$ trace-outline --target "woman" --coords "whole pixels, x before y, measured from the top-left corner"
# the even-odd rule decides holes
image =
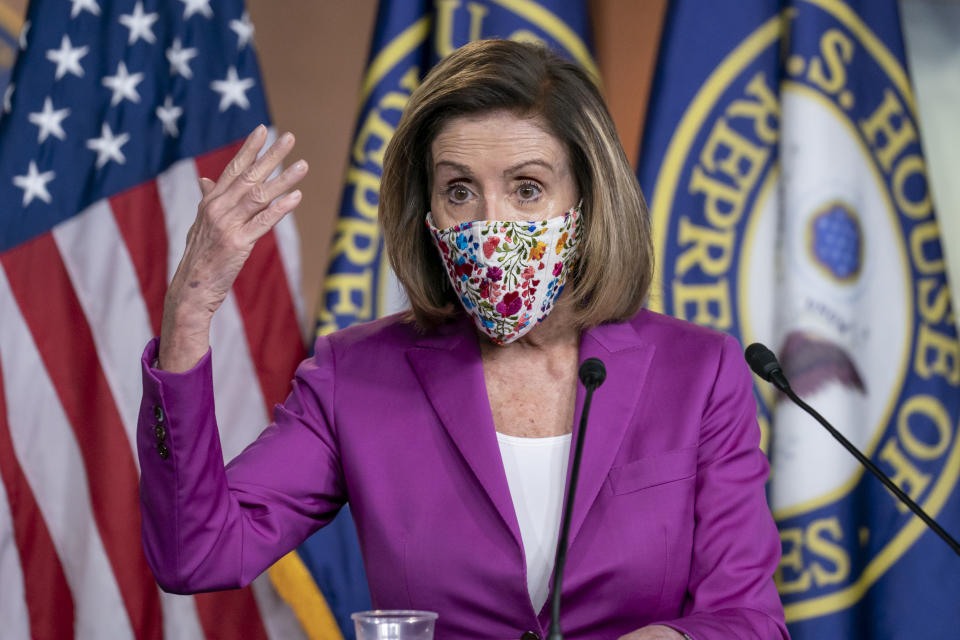
[[[787,636],[772,575],[779,558],[779,539],[763,495],[768,466],[760,449],[749,375],[734,339],[640,309],[651,279],[651,242],[645,206],[598,91],[578,68],[533,45],[485,40],[462,48],[441,62],[415,91],[385,156],[379,213],[392,266],[408,294],[412,311],[322,337],[296,374],[291,394],[260,438],[224,469],[214,416],[208,335],[210,322],[256,240],[299,202],[299,191],[290,191],[307,170],[302,160],[269,179],[294,142],[284,135],[257,161],[266,132],[256,129],[217,182],[203,180],[203,199],[183,259],[167,294],[162,332],[144,353],[144,394],[139,435],[144,543],[151,566],[163,588],[178,593],[243,586],[332,517],[348,499],[358,530],[375,607],[438,610],[437,638],[536,638],[546,634],[548,589],[573,426],[583,401],[576,379],[578,363],[591,356],[605,361],[609,376],[594,398],[574,511],[563,588],[562,628],[569,638],[779,638]]]

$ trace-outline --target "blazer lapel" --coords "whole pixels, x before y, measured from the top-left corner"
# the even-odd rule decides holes
[[[581,340],[580,362],[594,356],[605,363],[607,374],[605,381],[595,392],[585,434],[578,486],[574,502],[569,541],[571,545],[596,499],[617,455],[625,432],[634,414],[655,349],[653,344],[642,342],[631,322],[598,326],[585,332]],[[585,394],[583,386],[578,384],[575,418],[573,427],[574,439],[571,449],[571,467]]]
[[[471,326],[462,321],[444,327],[419,341],[415,347],[408,349],[407,356],[426,394],[443,426],[483,488],[518,544],[522,548],[520,530],[505,474],[487,394],[479,347]]]

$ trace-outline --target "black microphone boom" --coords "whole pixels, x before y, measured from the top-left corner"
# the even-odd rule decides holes
[[[577,484],[587,421],[594,391],[603,383],[606,377],[605,363],[596,358],[589,358],[581,364],[578,376],[586,391],[571,467],[569,484],[555,558],[551,600],[551,609],[550,624],[547,640],[562,640],[563,636],[560,627],[560,612],[562,577],[566,556],[570,523]]]
[[[960,555],[960,544],[870,460],[815,410],[794,393],[788,382],[776,357],[770,349],[759,343],[752,343],[745,351],[745,357],[752,370],[760,377],[776,386],[796,404],[814,418],[845,448],[865,467],[876,477],[904,504],[912,510],[927,526],[941,537],[956,554]]]

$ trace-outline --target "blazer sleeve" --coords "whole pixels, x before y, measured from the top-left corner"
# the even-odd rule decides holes
[[[253,443],[225,467],[216,423],[210,351],[192,370],[177,374],[153,368],[159,340],[149,342],[142,357],[143,393],[137,430],[137,447],[141,467],[140,496],[142,540],[149,565],[162,589],[178,594],[244,586],[318,528],[331,520],[347,498],[331,416],[334,395],[333,354],[327,339],[317,340],[315,355],[298,366],[289,398],[274,409],[274,420]]]
[[[702,419],[698,456],[695,508],[695,527],[687,598],[682,617],[660,623],[685,633],[694,640],[753,639],[761,640],[788,639],[783,610],[772,576],[779,563],[781,552],[779,535],[766,500],[765,485],[769,470],[768,462],[760,447],[752,378],[736,340],[725,335],[713,388],[707,401]]]

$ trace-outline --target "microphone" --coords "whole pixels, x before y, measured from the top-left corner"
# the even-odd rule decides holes
[[[598,358],[589,358],[580,365],[578,376],[586,391],[572,462],[568,492],[556,551],[551,598],[551,609],[550,624],[547,640],[562,640],[563,636],[560,627],[560,612],[562,576],[566,558],[569,531],[574,499],[576,491],[587,421],[594,391],[603,383],[606,377],[605,364]]]
[[[941,537],[956,554],[960,555],[960,544],[950,535],[897,485],[824,418],[798,396],[793,391],[776,357],[770,349],[759,343],[752,343],[745,351],[745,358],[753,372],[779,389],[798,406],[814,418],[846,449],[866,468],[876,477],[904,504],[912,510],[927,526]]]
[[[588,390],[594,390],[600,386],[604,381],[606,376],[606,371],[604,363],[597,358],[589,358],[582,363],[578,375],[580,381]]]

